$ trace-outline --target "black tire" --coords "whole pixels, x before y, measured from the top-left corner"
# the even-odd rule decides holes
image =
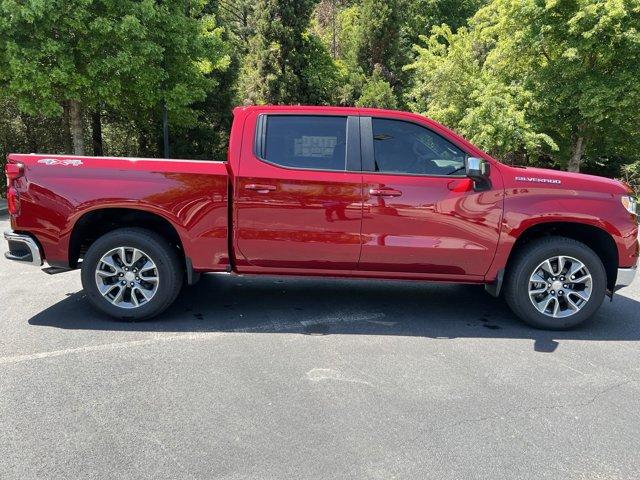
[[[551,330],[564,330],[572,328],[582,323],[591,317],[600,307],[605,297],[607,285],[607,275],[602,262],[596,253],[586,245],[575,240],[563,237],[548,237],[530,243],[523,247],[516,255],[508,267],[505,283],[505,298],[512,311],[527,324],[537,328]],[[584,264],[591,275],[592,280],[590,297],[575,314],[562,318],[555,318],[539,311],[534,305],[529,295],[529,288],[531,276],[539,265],[546,260],[558,256],[566,256],[574,258]]]
[[[132,321],[139,321],[149,319],[159,314],[165,310],[173,303],[180,291],[183,283],[184,272],[176,248],[171,246],[163,237],[151,231],[140,228],[122,228],[108,233],[98,239],[91,245],[82,261],[81,274],[82,285],[89,300],[97,309],[117,319]],[[156,265],[159,280],[156,292],[150,300],[136,308],[122,308],[113,304],[101,294],[96,281],[96,271],[103,256],[113,249],[119,247],[127,247],[139,249],[146,253]]]

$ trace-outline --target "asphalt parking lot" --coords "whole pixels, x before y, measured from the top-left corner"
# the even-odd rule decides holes
[[[640,458],[640,280],[603,307],[594,319],[574,332],[536,332],[518,322],[503,303],[486,295],[481,287],[339,280],[206,276],[198,286],[186,289],[173,307],[158,320],[136,324],[111,321],[93,311],[82,296],[78,271],[49,277],[37,269],[0,260],[0,300],[3,312],[0,324],[0,479],[84,478],[225,479],[390,479],[394,478],[473,479],[625,479],[638,478]],[[0,217],[0,229],[9,227],[5,217]]]

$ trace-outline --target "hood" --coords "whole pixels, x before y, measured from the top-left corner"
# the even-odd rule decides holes
[[[520,187],[539,187],[600,192],[612,194],[624,194],[632,192],[631,188],[623,182],[609,178],[592,175],[547,169],[528,167],[518,167],[506,166],[505,170],[501,165],[500,169],[503,174],[505,186],[513,188]]]

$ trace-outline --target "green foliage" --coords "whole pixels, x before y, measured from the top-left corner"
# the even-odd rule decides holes
[[[325,47],[334,53],[339,68],[346,73],[341,76],[344,80],[337,97],[341,105],[371,105],[378,104],[399,107],[398,96],[404,79],[402,69],[404,55],[400,48],[402,21],[401,11],[403,0],[362,0],[358,2],[340,2],[336,0],[323,0],[316,10],[314,29],[325,44]]]
[[[421,37],[427,46],[416,46],[417,60],[407,67],[414,75],[414,85],[409,94],[410,104],[413,109],[455,129],[474,143],[495,155],[503,157],[509,153],[524,150],[534,153],[544,145],[553,149],[558,148],[550,137],[536,130],[527,119],[527,112],[531,104],[530,94],[519,85],[503,83],[485,63],[485,46],[475,32],[462,28],[455,34],[448,26],[434,27],[431,37]]]
[[[337,93],[344,80],[345,73],[331,57],[328,51],[318,37],[312,34],[305,34],[303,52],[305,56],[303,69],[300,76],[306,90],[305,96],[300,101],[309,104],[316,105],[333,104],[337,103]]]
[[[389,71],[394,71],[397,66],[399,48],[400,30],[401,26],[398,0],[362,0],[359,6],[360,10],[355,44],[358,63],[365,72],[372,73],[375,67],[383,68]]]
[[[66,139],[64,126],[59,118],[53,118],[35,117],[21,113],[14,99],[8,97],[6,91],[0,90],[0,171],[4,172],[7,154],[14,152],[29,152],[56,153],[64,151],[66,147],[65,143]],[[0,197],[4,197],[6,184],[4,181],[0,181]]]
[[[640,160],[631,164],[623,165],[621,169],[621,179],[634,188],[636,196],[640,197]]]
[[[621,0],[538,1],[534,0],[493,0],[470,20],[470,29],[461,28],[456,34],[449,27],[435,28],[425,47],[417,48],[418,59],[409,67],[414,73],[414,85],[410,96],[412,105],[451,126],[486,148],[502,156],[521,149],[536,158],[542,146],[548,155],[560,147],[559,163],[573,170],[579,169],[584,153],[584,145],[597,144],[604,146],[611,141],[630,138],[638,130],[632,118],[640,108],[640,84],[631,80],[638,75],[640,60],[639,8],[632,8],[633,2]]]
[[[402,7],[404,13],[403,32],[403,42],[410,49],[411,45],[418,43],[420,36],[429,33],[433,27],[445,24],[454,32],[467,24],[468,19],[474,15],[480,7],[484,6],[488,0],[404,0]]]
[[[504,82],[516,82],[531,93],[533,99],[531,119],[556,140],[561,149],[560,163],[573,170],[579,169],[583,152],[577,151],[579,138],[584,145],[604,144],[625,139],[638,132],[633,119],[640,108],[640,86],[636,80],[640,67],[640,7],[636,0],[600,0],[548,1],[544,3],[533,0],[495,0],[480,10],[471,23],[483,37],[494,44],[487,58],[487,63]]]
[[[105,154],[154,156],[162,153],[161,120],[164,103],[168,106],[172,156],[224,159],[232,108],[237,103],[335,104],[407,109],[424,113],[454,129],[494,155],[510,161],[583,170],[637,181],[640,161],[640,123],[635,118],[640,110],[640,4],[635,0],[32,0],[0,0],[0,157],[11,151],[69,152],[80,143],[96,142],[88,127],[100,116]]]
[[[196,116],[190,107],[194,102],[203,100],[217,84],[212,74],[226,68],[228,60],[221,37],[221,29],[217,27],[213,17],[201,14],[205,3],[199,0],[168,0],[160,3],[149,0],[35,0],[28,2],[4,0],[0,4],[0,81],[9,96],[14,97],[21,112],[47,117],[61,115],[64,103],[71,100],[78,101],[87,108],[110,109],[122,115],[136,117],[148,115],[150,111],[166,101],[173,122],[179,125],[195,124]]]
[[[227,36],[236,54],[246,54],[249,47],[249,41],[255,28],[253,15],[255,4],[255,0],[219,0],[216,2],[207,2],[206,13],[215,13],[221,24],[225,26]]]
[[[245,59],[242,71],[240,92],[244,103],[267,104],[292,104],[305,102],[312,95],[308,67],[309,49],[317,51],[317,42],[309,42],[309,37],[305,34],[316,0],[259,0],[255,12],[256,18],[255,23],[256,32],[249,42],[249,53]]]
[[[376,69],[371,77],[367,81],[362,90],[362,94],[356,102],[356,106],[361,107],[369,107],[391,109],[397,109],[397,99],[390,84],[384,79],[379,69]]]

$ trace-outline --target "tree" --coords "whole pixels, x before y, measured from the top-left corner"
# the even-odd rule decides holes
[[[397,65],[401,23],[398,0],[362,0],[359,6],[359,16],[357,36],[357,57],[360,65],[367,74],[371,75],[376,67],[390,74],[395,72]]]
[[[456,130],[474,143],[501,158],[516,152],[535,153],[545,146],[551,149],[558,148],[551,138],[535,128],[528,117],[531,107],[531,94],[516,83],[506,84],[486,63],[487,46],[476,32],[463,27],[455,34],[448,26],[434,27],[431,37],[421,37],[426,46],[415,46],[416,60],[406,68],[413,73],[414,83],[408,97],[411,108],[428,116]]]
[[[611,142],[630,142],[636,129],[633,115],[640,110],[640,86],[636,80],[640,63],[640,35],[636,27],[640,24],[640,9],[633,9],[631,0],[583,0],[539,2],[535,0],[493,0],[470,20],[470,28],[453,33],[451,29],[435,28],[425,47],[418,47],[416,61],[410,68],[414,73],[414,86],[411,92],[411,102],[414,107],[443,121],[486,148],[503,154],[519,150],[537,156],[543,147],[549,154],[558,146],[560,153],[557,163],[572,171],[579,171],[588,144],[613,152],[613,148],[604,147]]]
[[[209,9],[216,13],[221,22],[226,28],[227,33],[235,48],[240,49],[242,54],[246,54],[249,48],[249,41],[252,35],[255,17],[254,13],[255,9],[255,0],[219,0],[216,2],[211,2]]]
[[[240,81],[240,89],[243,102],[259,104],[292,104],[306,102],[312,95],[311,86],[308,81],[309,76],[304,74],[309,64],[308,49],[316,48],[317,44],[310,43],[307,31],[316,0],[259,0],[256,7],[255,33],[249,43],[249,52],[245,58]]]
[[[338,90],[338,102],[343,105],[366,104],[376,104],[384,98],[384,105],[398,105],[398,92],[402,87],[402,72],[403,56],[399,47],[401,24],[400,3],[406,0],[363,0],[359,1],[337,0],[322,0],[315,12],[313,28],[332,54],[341,72],[342,85]]]
[[[371,76],[366,82],[362,90],[362,94],[355,103],[357,107],[366,107],[392,109],[396,109],[398,106],[397,99],[391,86],[383,77],[380,68],[376,68]]]
[[[339,58],[340,43],[339,34],[340,29],[339,20],[340,13],[343,8],[351,2],[348,0],[320,0],[315,9],[313,18],[313,22],[319,29],[316,31],[328,47],[331,55],[334,60]]]
[[[8,0],[0,3],[0,83],[15,98],[21,111],[30,115],[59,116],[63,111],[69,119],[74,153],[84,154],[83,110],[96,113],[105,108],[127,113],[147,111],[165,102],[176,122],[187,122],[194,117],[188,106],[203,97],[216,84],[211,73],[226,68],[226,57],[218,29],[211,17],[200,15],[204,4],[201,0],[168,0],[164,2],[124,0],[59,0],[24,2]]]
[[[418,43],[420,36],[428,33],[434,27],[446,24],[454,33],[461,27],[466,26],[468,21],[488,0],[402,0],[401,10],[403,14],[402,29],[402,49],[410,53],[411,45]]]
[[[637,113],[640,109],[640,84],[636,81],[640,70],[640,9],[636,0],[563,0],[540,2],[533,0],[495,0],[480,10],[471,22],[474,28],[495,45],[488,54],[487,62],[506,83],[518,83],[533,95],[532,119],[543,129],[558,141],[562,154],[562,163],[571,171],[579,171],[585,154],[590,144],[628,141],[637,131]]]

